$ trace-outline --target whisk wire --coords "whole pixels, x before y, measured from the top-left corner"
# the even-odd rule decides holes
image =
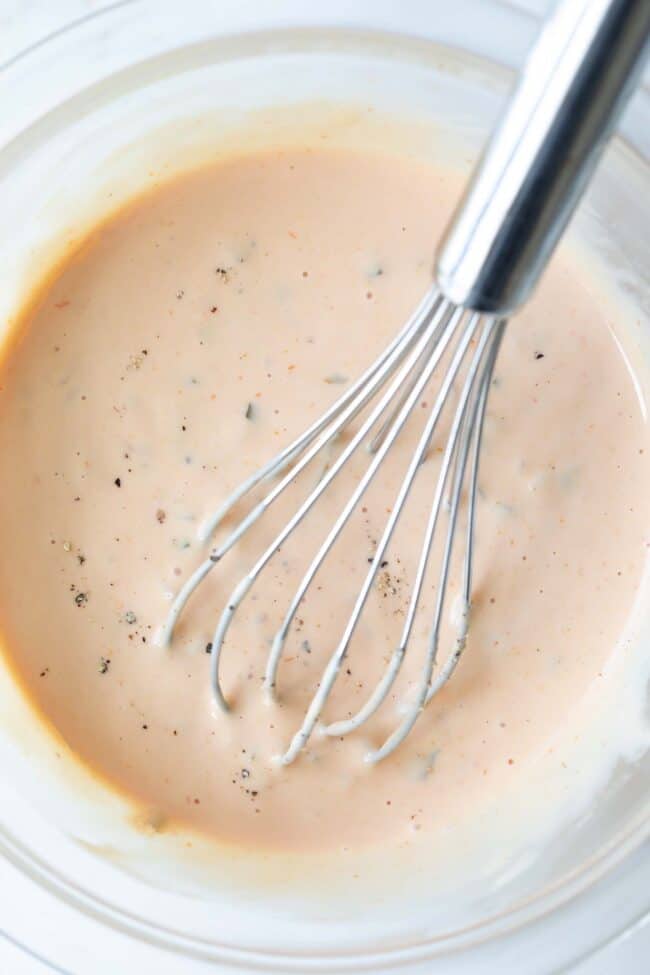
[[[445,302],[437,302],[431,312],[427,325],[405,363],[362,425],[331,467],[264,552],[244,579],[235,589],[223,612],[215,631],[213,641],[211,668],[211,679],[216,700],[223,707],[225,703],[220,685],[219,672],[220,657],[225,637],[235,612],[262,571],[310,510],[367,435],[401,387],[404,380],[422,355],[427,353],[431,371],[442,356],[453,334],[451,330],[440,332],[439,326],[443,322],[448,325],[454,309]],[[272,696],[274,688],[274,675],[284,642],[280,635],[276,635],[272,645],[265,683],[266,691]],[[393,441],[387,441],[374,457],[362,480],[365,489]],[[286,635],[299,601],[294,597],[290,611],[279,633]],[[302,465],[302,460],[286,478],[292,480]],[[346,521],[353,506],[347,505]],[[313,564],[308,574],[317,570]],[[432,341],[436,341],[435,348],[431,348]],[[358,496],[359,486],[354,495]]]
[[[330,436],[334,436],[346,424],[352,421],[406,355],[412,343],[426,324],[430,315],[444,301],[434,286],[424,297],[407,321],[404,327],[374,362],[307,430],[237,487],[205,522],[199,531],[199,539],[205,541],[212,536],[218,526],[237,503],[259,483],[276,475],[292,463],[295,458],[334,420],[346,411],[344,416]],[[354,400],[356,409],[348,413],[346,409]]]
[[[455,332],[461,317],[460,313],[445,309],[446,313],[442,315],[441,322],[448,330],[439,340],[433,352],[428,348],[424,350],[424,367],[410,393],[381,443],[366,471],[321,546],[301,582],[275,639],[269,659],[265,685],[270,692],[274,689],[278,664],[287,635],[296,612],[316,573],[344,528],[352,513],[374,477],[385,457],[397,438],[441,357],[444,353]],[[377,549],[369,575],[374,579],[382,553]],[[359,595],[361,609],[365,601]],[[433,341],[438,337],[434,331]]]
[[[199,532],[199,539],[204,541],[213,534],[220,523],[238,502],[258,484],[285,470],[303,451],[307,451],[288,473],[239,523],[220,545],[216,547],[185,583],[173,601],[158,637],[160,645],[169,647],[178,620],[191,596],[205,578],[235,544],[256,522],[320,451],[334,440],[344,427],[348,425],[390,378],[432,320],[439,321],[439,312],[445,306],[442,297],[433,289],[416,309],[398,337],[353,386],[351,390],[339,398],[321,419],[317,420],[306,432],[239,486],[206,522]],[[324,419],[328,417],[329,427]]]
[[[464,429],[469,436],[473,436],[467,509],[467,519],[465,555],[463,566],[462,597],[464,605],[469,607],[472,587],[475,521],[476,515],[476,502],[478,490],[478,475],[487,402],[495,365],[507,321],[501,318],[496,327],[496,333],[488,352],[488,356],[478,392],[478,407],[474,424],[466,424]]]
[[[324,728],[324,733],[331,736],[344,736],[355,730],[366,722],[384,702],[396,679],[405,656],[417,610],[429,553],[427,548],[427,557],[420,562],[401,639],[391,656],[384,674],[363,706],[349,719],[335,722]],[[393,513],[378,547],[379,558],[383,558],[394,524],[399,515],[423,458],[429,447],[437,419],[435,404],[405,476]],[[478,327],[479,315],[472,315],[469,319],[463,343],[459,348],[459,365]],[[458,451],[455,452],[456,462],[454,470],[454,493],[460,493],[463,477]],[[448,376],[450,386],[458,371],[452,362]],[[438,486],[441,496],[444,488],[443,471],[441,471]],[[467,389],[473,389],[471,374],[467,380]],[[440,398],[445,391],[441,388],[438,402],[444,402]],[[469,424],[462,428],[468,429]]]
[[[442,616],[445,603],[463,481],[471,437],[459,442],[459,435],[466,420],[473,426],[482,397],[476,397],[472,416],[468,417],[472,391],[489,343],[503,332],[499,319],[489,317],[485,323],[462,390],[445,450],[423,543],[419,565],[401,645],[407,646],[430,556],[436,527],[439,518],[446,481],[450,472],[455,452],[460,446],[461,452],[458,459],[458,474],[452,496],[447,530],[436,595],[436,602],[424,665],[414,699],[402,721],[380,748],[370,752],[365,760],[374,765],[394,752],[409,734],[428,701],[446,681],[460,656],[466,639],[469,604],[463,605],[461,628],[454,648],[434,683],[432,677],[437,657]],[[486,367],[493,361],[488,353]],[[480,316],[472,316],[477,323]]]
[[[330,694],[346,655],[351,640],[389,543],[399,519],[453,383],[460,369],[475,328],[474,321],[475,316],[471,316],[469,325],[462,334],[445,375],[417,449],[414,453],[392,510],[340,642],[327,663],[320,685],[309,706],[303,724],[294,737],[282,760],[284,764],[290,764],[307,742]],[[438,360],[431,356],[395,422],[388,432],[366,473],[305,577],[292,604],[294,613],[317,569],[331,547],[375,471],[403,426],[431,377]],[[464,316],[464,310],[452,306],[447,337],[447,342],[454,335]]]
[[[419,305],[398,337],[353,386],[304,434],[247,480],[206,523],[212,531],[241,498],[261,481],[286,470],[278,483],[245,515],[188,579],[171,606],[160,641],[168,644],[185,605],[204,578],[321,451],[330,449],[335,439],[379,392],[379,399],[335,461],[325,466],[319,481],[244,577],[236,584],[217,622],[212,640],[211,683],[215,702],[222,711],[230,709],[220,682],[220,663],[223,646],[234,615],[267,564],[286,542],[362,442],[371,434],[369,465],[307,569],[272,642],[263,684],[268,697],[275,698],[277,674],[286,640],[296,614],[314,578],[408,420],[443,357],[460,332],[417,447],[411,459],[366,576],[340,640],[327,662],[319,685],[310,702],[303,721],[280,760],[284,764],[291,764],[310,739],[334,686],[384,556],[403,511],[416,476],[427,455],[436,427],[483,319],[452,304],[434,291]],[[471,584],[471,554],[477,471],[483,418],[491,374],[504,324],[490,317],[485,324],[466,375],[444,455],[402,637],[373,693],[353,717],[324,726],[324,734],[343,736],[358,728],[382,705],[393,687],[406,653],[418,607],[446,485],[451,472],[451,507],[441,576],[426,664],[416,697],[405,719],[380,749],[366,756],[371,763],[389,755],[409,732],[424,705],[453,672],[464,646]],[[461,625],[455,648],[434,683],[430,683],[436,660],[438,638],[458,509],[470,447],[472,451],[468,522],[463,575]]]

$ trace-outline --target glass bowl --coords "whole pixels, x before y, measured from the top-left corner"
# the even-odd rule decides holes
[[[351,894],[335,876],[309,897],[301,884],[301,863],[214,861],[198,840],[192,848],[136,831],[123,802],[55,752],[57,747],[25,703],[4,664],[0,664],[0,879],[13,892],[1,918],[8,935],[65,972],[205,971],[438,972],[486,971],[548,973],[588,954],[634,922],[649,906],[650,750],[637,747],[625,754],[589,809],[576,808],[561,829],[546,829],[535,852],[507,849],[474,852],[462,887],[428,890],[420,876],[395,899],[381,896],[390,879],[390,864],[367,867],[374,880]],[[79,20],[5,65],[0,74],[3,98],[14,107],[0,118],[0,309],[6,325],[32,284],[52,262],[58,248],[78,236],[93,216],[105,212],[140,188],[225,146],[288,142],[298,130],[345,143],[385,142],[385,119],[407,119],[413,151],[421,152],[430,132],[441,129],[462,148],[468,169],[496,117],[537,26],[534,18],[512,4],[474,0],[426,2],[229,2],[126,0]],[[650,362],[646,272],[650,256],[647,228],[650,209],[650,97],[645,89],[637,95],[573,229],[587,238],[639,314],[639,355]],[[647,683],[621,691],[637,698]]]

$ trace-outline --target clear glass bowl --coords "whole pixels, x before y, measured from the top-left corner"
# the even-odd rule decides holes
[[[7,322],[31,283],[52,259],[54,242],[75,238],[91,213],[110,207],[140,186],[237,135],[252,112],[279,105],[301,113],[304,102],[371,106],[380,113],[417,117],[461,134],[473,156],[496,116],[536,27],[535,19],[511,4],[473,0],[427,2],[229,3],[127,1],[80,20],[12,61],[1,71],[2,97],[14,106],[0,118],[0,311]],[[66,971],[92,972],[309,971],[490,971],[528,973],[548,973],[591,951],[630,924],[648,908],[650,809],[650,751],[628,757],[600,792],[599,801],[547,840],[543,855],[478,869],[472,897],[450,895],[444,911],[433,896],[414,910],[405,892],[403,914],[389,920],[375,902],[348,905],[346,916],[304,914],[274,890],[248,897],[191,884],[151,838],[127,836],[121,804],[84,781],[80,771],[52,772],[52,745],[23,704],[8,673],[0,666],[0,881],[14,892],[1,921],[12,936]],[[582,226],[614,275],[624,276],[629,296],[647,325],[650,195],[650,95],[641,90],[625,119],[624,135],[610,151],[581,215]],[[262,136],[282,141],[280,130]]]

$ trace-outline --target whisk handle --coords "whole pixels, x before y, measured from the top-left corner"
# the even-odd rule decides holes
[[[436,274],[439,287],[452,302],[480,311],[508,314],[526,300],[542,272],[594,170],[615,123],[637,81],[650,46],[650,0],[561,0],[554,15],[546,24],[529,57],[512,100],[479,165],[438,252]]]

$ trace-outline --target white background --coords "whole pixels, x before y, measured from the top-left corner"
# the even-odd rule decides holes
[[[70,22],[111,4],[111,0],[0,0],[0,65],[17,53],[51,32]],[[594,958],[573,969],[571,975],[650,975],[650,914],[633,930],[628,932]],[[55,970],[31,956],[21,948],[6,940],[2,933],[2,901],[11,896],[11,891],[0,891],[0,975],[44,975]],[[542,11],[550,6],[551,0],[519,0],[520,5],[535,11]],[[5,112],[11,109],[5,92],[0,98],[0,111]],[[522,975],[526,975],[526,962],[522,959]],[[594,925],[598,926],[598,918],[594,916]]]

